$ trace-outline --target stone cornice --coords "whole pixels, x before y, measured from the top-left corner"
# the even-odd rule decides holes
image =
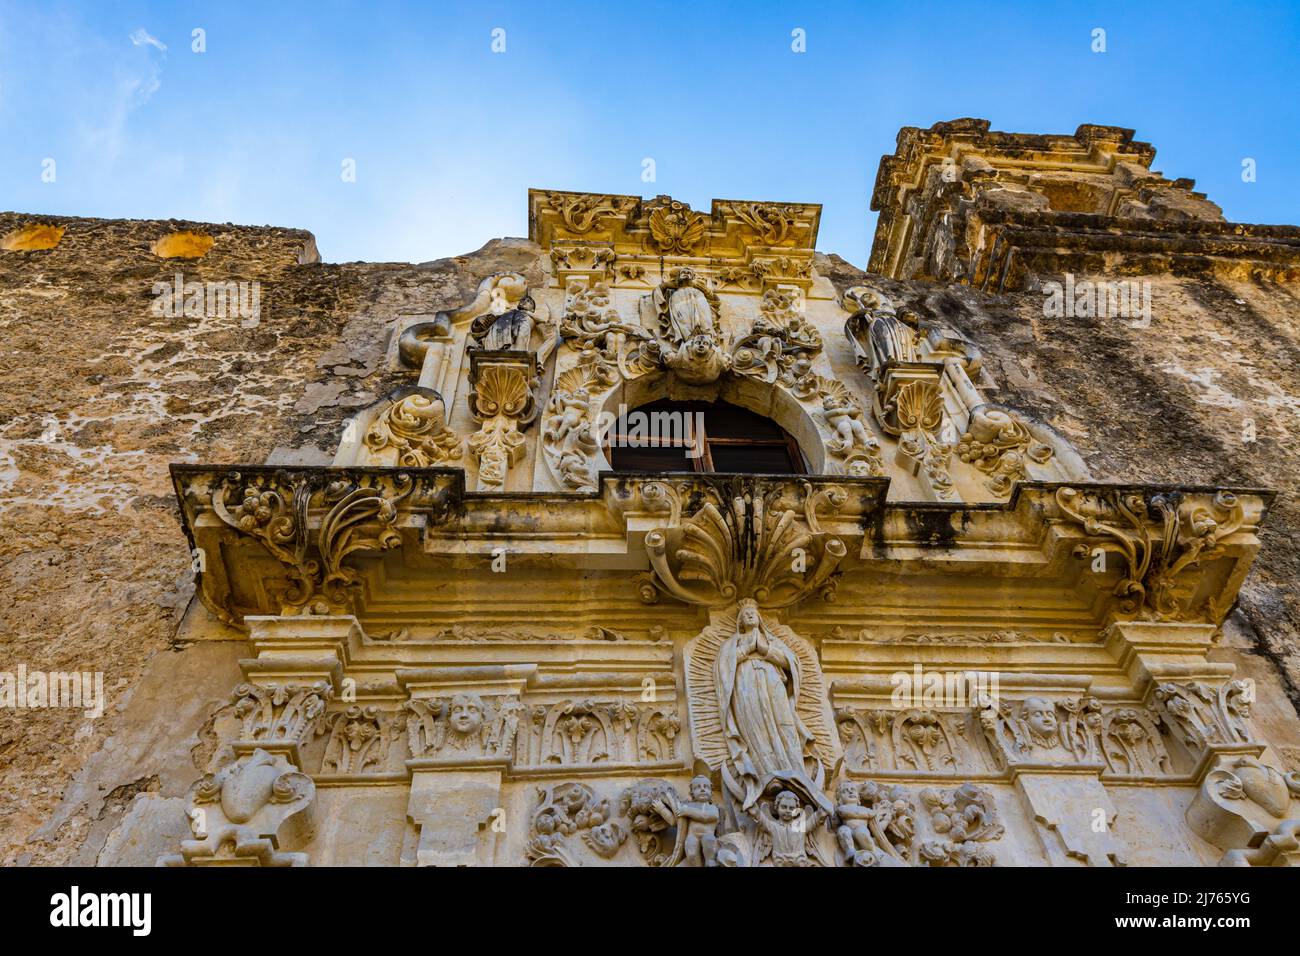
[[[1178,620],[1218,623],[1232,603],[1259,545],[1257,530],[1274,496],[1268,490],[1146,485],[1019,483],[1006,503],[886,502],[888,479],[837,476],[601,475],[597,491],[586,494],[496,494],[465,491],[461,470],[177,465],[171,469],[205,604],[230,624],[251,613],[362,613],[374,598],[399,585],[386,570],[402,565],[404,580],[454,570],[466,582],[492,583],[491,557],[504,548],[512,558],[558,574],[577,568],[624,575],[639,583],[642,600],[723,606],[748,594],[773,609],[827,595],[841,582],[851,595],[884,582],[922,609],[936,575],[956,575],[976,585],[971,600],[1042,603],[1045,584],[1062,610],[1100,626],[1113,619]],[[761,574],[732,563],[727,538],[749,526],[748,508],[780,533],[751,542]],[[698,548],[701,536],[718,535],[718,560],[705,564],[706,577],[676,578],[684,540]],[[784,570],[803,561],[801,576]]]
[[[652,262],[662,259],[740,260],[748,262],[757,253],[774,253],[810,260],[816,241],[821,211],[820,204],[769,202],[715,199],[707,215],[665,195],[646,200],[641,197],[531,189],[529,193],[529,238],[551,253],[563,247],[603,246],[621,259],[643,257]]]

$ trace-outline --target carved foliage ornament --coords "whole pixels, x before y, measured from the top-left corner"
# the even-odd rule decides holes
[[[1157,684],[1153,694],[1153,707],[1175,736],[1194,757],[1213,745],[1247,743],[1252,739],[1248,723],[1253,699],[1253,684],[1238,678],[1217,686],[1196,682],[1178,683],[1168,682]]]
[[[597,358],[573,367],[560,374],[555,383],[553,394],[547,405],[542,435],[542,449],[548,465],[561,486],[580,492],[595,492],[601,440],[597,415],[600,404],[597,398],[619,382],[618,369],[602,359]]]
[[[795,226],[797,220],[789,208],[778,204],[753,202],[743,203],[731,204],[731,212],[742,222],[751,229],[762,242],[768,245],[776,245],[782,243],[789,237]]]
[[[317,473],[303,475],[280,470],[271,474],[230,472],[222,477],[211,494],[212,509],[227,526],[258,540],[286,568],[288,581],[281,597],[287,605],[303,606],[319,595],[332,604],[347,605],[349,591],[360,584],[357,572],[343,563],[352,553],[389,549],[401,545],[401,536],[394,526],[398,504],[411,493],[415,484],[407,474],[363,475],[336,479]],[[310,536],[308,514],[312,506],[328,506],[315,537],[319,558],[309,557]]]
[[[809,378],[814,357],[821,352],[823,345],[820,335],[807,321],[802,310],[802,299],[798,291],[786,289],[770,289],[763,294],[758,315],[749,333],[737,343],[732,355],[732,367],[737,374],[757,378],[770,384],[779,383],[787,388],[794,388]]]
[[[594,229],[603,218],[615,217],[629,211],[636,204],[636,200],[630,197],[583,194],[550,193],[546,198],[568,232],[578,235],[584,235]]]
[[[1027,461],[1043,464],[1054,454],[1050,446],[1034,441],[1021,415],[1009,408],[984,403],[972,410],[968,427],[954,449],[961,461],[971,464],[988,477],[987,487],[1000,497],[1009,497],[1015,481],[1028,479]]]
[[[411,468],[430,467],[461,459],[462,454],[461,441],[447,425],[445,404],[436,391],[422,389],[392,402],[374,421],[366,431],[364,442],[374,456],[382,456],[391,449],[397,466]]]
[[[1064,514],[1082,526],[1087,535],[1103,537],[1106,550],[1120,553],[1124,563],[1123,573],[1114,591],[1122,614],[1148,620],[1186,620],[1191,613],[1196,583],[1187,578],[1203,561],[1223,555],[1222,539],[1236,531],[1244,521],[1244,510],[1234,494],[1224,491],[1216,493],[1208,506],[1187,500],[1178,491],[1150,495],[1112,490],[1085,493],[1069,487],[1057,489],[1056,500]],[[1091,545],[1081,544],[1075,553],[1083,558],[1091,555]],[[1214,604],[1207,602],[1204,612],[1213,617]]]

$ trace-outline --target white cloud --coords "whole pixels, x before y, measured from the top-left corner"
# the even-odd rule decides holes
[[[167,50],[166,45],[146,31],[142,26],[134,30],[130,35],[130,39],[133,45],[138,46],[147,45],[152,46],[163,52]]]

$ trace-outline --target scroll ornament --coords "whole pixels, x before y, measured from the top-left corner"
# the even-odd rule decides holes
[[[1235,532],[1244,522],[1244,510],[1235,495],[1226,491],[1217,492],[1207,506],[1176,491],[1148,495],[1118,490],[1085,493],[1067,486],[1056,491],[1056,500],[1062,512],[1090,536],[1103,538],[1103,548],[1122,557],[1124,569],[1114,591],[1121,615],[1156,621],[1188,620],[1197,586],[1191,574],[1204,562],[1224,554],[1223,539]],[[1075,555],[1089,557],[1093,545],[1079,544]],[[1204,610],[1212,618],[1215,607],[1208,601]]]

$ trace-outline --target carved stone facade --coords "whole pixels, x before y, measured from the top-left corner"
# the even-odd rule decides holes
[[[332,462],[176,463],[171,470],[199,595],[181,626],[186,641],[235,641],[229,696],[201,727],[205,765],[185,797],[140,798],[123,824],[167,837],[155,856],[165,865],[906,866],[1300,863],[1296,714],[1255,722],[1256,687],[1219,649],[1275,497],[1269,489],[1147,483],[1141,472],[1102,482],[1061,432],[1006,396],[954,307],[928,307],[900,278],[1007,288],[1029,284],[1047,259],[1025,252],[1032,217],[1070,227],[1068,248],[1104,255],[1080,215],[1166,228],[1222,223],[1205,198],[1147,171],[1151,151],[1123,132],[1095,126],[1031,144],[965,121],[904,132],[876,187],[883,213],[871,273],[846,277],[814,254],[820,206],[719,200],[705,213],[672,199],[534,191],[527,198],[536,262],[473,277],[460,301],[396,315],[377,342],[393,384],[339,422]],[[802,474],[621,473],[611,470],[609,423],[624,410],[661,400],[733,405],[775,421],[798,445]]]

